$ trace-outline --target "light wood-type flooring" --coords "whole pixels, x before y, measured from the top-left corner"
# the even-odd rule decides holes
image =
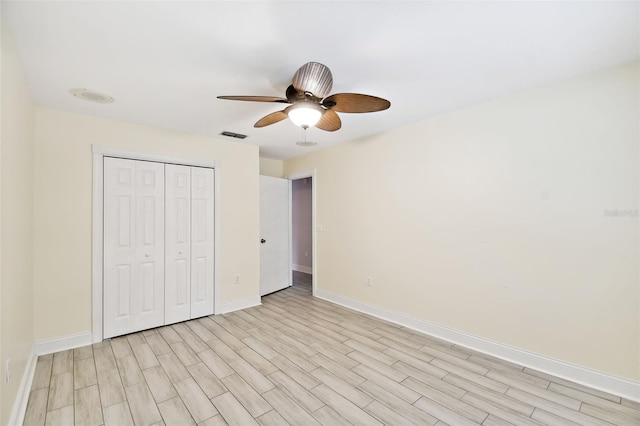
[[[640,404],[477,353],[341,307],[311,296],[309,275],[296,273],[296,285],[263,298],[264,305],[228,314],[208,317],[116,338],[98,344],[42,356],[38,360],[25,420],[25,425],[209,425],[411,425],[508,425],[550,424],[557,425],[640,425]]]

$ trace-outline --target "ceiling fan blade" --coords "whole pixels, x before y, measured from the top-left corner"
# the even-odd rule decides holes
[[[322,130],[333,132],[341,128],[341,121],[337,113],[331,110],[326,110],[318,122],[315,126],[316,127]]]
[[[323,100],[323,104],[325,107],[337,112],[354,113],[361,113],[381,111],[390,108],[390,102],[382,98],[369,95],[349,93],[339,93],[330,96]]]
[[[266,116],[257,121],[254,125],[254,127],[258,128],[267,126],[281,121],[289,117],[284,111],[277,111]]]
[[[291,102],[287,99],[279,97],[265,96],[217,96],[218,99],[231,100],[243,101],[264,102],[290,103]]]

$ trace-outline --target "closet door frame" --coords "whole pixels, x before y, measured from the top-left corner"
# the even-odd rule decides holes
[[[181,165],[210,168],[214,169],[214,314],[221,313],[220,288],[221,279],[220,260],[220,238],[221,234],[220,219],[220,189],[222,169],[219,161],[214,160],[206,161],[122,150],[94,144],[92,145],[93,163],[92,223],[92,342],[97,343],[103,340],[103,224],[104,169],[103,165],[104,157],[113,157],[126,159],[148,161]]]

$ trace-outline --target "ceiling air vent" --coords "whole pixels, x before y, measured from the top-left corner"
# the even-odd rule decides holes
[[[231,132],[227,131],[223,131],[221,134],[221,135],[229,137],[241,139],[245,139],[247,136],[247,135]]]

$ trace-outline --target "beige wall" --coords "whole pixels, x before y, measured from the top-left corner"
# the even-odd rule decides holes
[[[263,175],[275,177],[279,177],[279,178],[283,176],[283,161],[281,160],[272,159],[268,158],[260,157],[259,162],[260,171],[260,175]]]
[[[604,211],[638,209],[639,74],[638,63],[569,80],[430,119],[375,136],[340,145],[285,162],[284,174],[317,168],[317,223],[323,225],[323,232],[317,234],[318,288],[538,354],[639,381],[640,318],[638,262],[638,217],[607,217]],[[365,286],[368,275],[375,281],[372,287]]]
[[[259,291],[259,207],[258,150],[256,146],[185,134],[159,129],[39,108],[36,114],[35,190],[35,339],[41,341],[91,331],[91,313],[92,289],[91,285],[92,209],[92,143],[117,149],[190,159],[218,161],[221,166],[220,198],[221,210],[221,234],[220,249],[222,281],[222,304],[258,297]],[[234,284],[235,273],[241,274],[241,284]]]
[[[32,283],[33,235],[32,217],[33,213],[33,134],[34,108],[19,60],[16,53],[8,26],[3,24],[1,31],[1,50],[0,171],[0,232],[1,236],[0,257],[0,354],[2,377],[0,381],[0,425],[8,424],[9,418],[27,362],[33,348],[33,287]],[[11,360],[11,379],[7,385],[4,379],[4,366],[7,359]]]

